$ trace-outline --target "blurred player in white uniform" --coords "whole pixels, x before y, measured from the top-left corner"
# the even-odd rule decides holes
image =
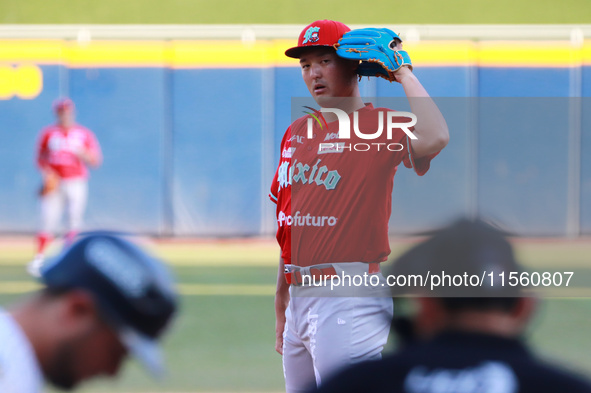
[[[176,314],[178,299],[173,276],[167,266],[127,239],[107,232],[96,232],[82,237],[58,256],[47,261],[41,268],[39,280],[43,287],[5,310],[0,308],[0,393],[39,393],[43,391],[44,381],[62,390],[73,390],[82,383],[95,377],[116,377],[127,355],[133,355],[154,376],[163,376],[164,364],[159,342]]]
[[[42,130],[38,142],[36,158],[43,180],[43,186],[40,192],[41,218],[41,228],[37,238],[37,253],[35,258],[29,265],[29,273],[36,275],[43,261],[45,250],[60,228],[63,211],[67,210],[67,231],[65,236],[66,244],[70,243],[82,226],[83,216],[86,207],[88,187],[88,166],[95,168],[101,164],[102,158],[100,147],[94,134],[86,128],[75,123],[75,110],[74,103],[68,98],[58,99],[53,105],[57,120],[56,124],[47,127]]]

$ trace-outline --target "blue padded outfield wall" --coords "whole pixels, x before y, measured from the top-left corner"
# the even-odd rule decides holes
[[[54,120],[50,104],[59,96],[69,96],[76,102],[78,121],[95,132],[103,149],[104,165],[92,173],[86,227],[115,229],[158,235],[201,236],[255,236],[275,233],[274,206],[266,196],[278,161],[280,139],[291,121],[292,97],[308,97],[297,62],[281,54],[292,42],[264,41],[246,45],[240,42],[182,41],[99,41],[83,44],[67,41],[14,40],[0,42],[0,233],[33,233],[37,230],[39,176],[34,161],[34,149],[39,131]],[[406,46],[415,63],[415,73],[439,105],[448,122],[452,141],[434,161],[428,174],[420,178],[411,171],[401,167],[395,179],[391,233],[408,234],[432,229],[458,216],[482,214],[517,234],[535,236],[591,235],[591,97],[591,70],[591,42],[577,49],[566,42],[546,48],[535,42],[488,42],[456,41],[448,43],[423,42]],[[381,105],[408,111],[401,86],[384,80],[362,80],[361,93]]]

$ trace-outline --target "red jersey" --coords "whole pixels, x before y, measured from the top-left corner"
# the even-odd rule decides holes
[[[93,133],[89,130],[79,125],[74,125],[67,130],[60,126],[56,125],[51,125],[42,130],[39,139],[37,153],[37,162],[40,168],[51,168],[62,178],[68,179],[77,178],[84,178],[88,177],[88,171],[83,161],[78,157],[77,153],[86,149],[100,158],[101,153],[100,147]]]
[[[400,163],[414,170],[420,177],[428,171],[431,159],[437,154],[414,160],[410,146],[410,138],[402,129],[394,128],[389,139],[387,133],[387,112],[395,112],[386,108],[375,108],[370,104],[357,111],[358,121],[350,114],[351,134],[349,139],[340,139],[337,121],[322,126],[313,120],[313,139],[307,139],[308,115],[297,120],[286,131],[281,144],[281,158],[271,188],[270,199],[277,204],[276,216],[278,225],[277,236],[285,263],[300,266],[307,266],[324,263],[349,262],[381,262],[386,260],[390,252],[388,232],[394,176]],[[354,124],[365,134],[374,133],[379,128],[380,118],[384,130],[378,138],[369,140],[361,138],[354,132]],[[399,119],[401,123],[409,121]]]

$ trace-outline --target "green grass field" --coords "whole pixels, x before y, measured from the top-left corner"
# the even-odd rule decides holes
[[[90,23],[117,24],[201,24],[244,23],[248,24],[277,23],[307,24],[314,20],[326,18],[340,20],[346,23],[375,24],[421,24],[536,23],[556,24],[565,23],[590,23],[591,3],[587,0],[566,0],[559,2],[548,0],[524,0],[517,2],[509,0],[486,1],[458,0],[439,1],[425,0],[397,3],[385,0],[376,0],[367,4],[356,1],[328,0],[312,2],[257,0],[246,1],[228,0],[207,1],[203,0],[104,0],[100,1],[82,0],[55,0],[51,1],[37,0],[0,0],[0,23],[8,24],[21,23],[41,24],[50,23],[86,24]]]
[[[282,390],[282,369],[280,356],[274,352],[274,327],[273,298],[278,248],[271,239],[270,241],[197,243],[176,242],[156,243],[153,247],[156,253],[170,262],[176,272],[182,297],[182,311],[165,344],[169,373],[168,378],[161,383],[156,383],[148,378],[134,361],[129,362],[118,381],[95,381],[85,387],[83,392],[265,392]],[[554,299],[543,301],[539,313],[528,334],[528,339],[540,353],[549,358],[586,373],[591,373],[591,359],[588,355],[591,306],[591,299]],[[529,267],[542,269],[558,261],[564,269],[589,266],[591,242],[536,242],[520,241],[517,247],[519,256]],[[24,267],[31,254],[32,242],[0,242],[0,305],[6,306],[34,288],[34,282],[25,274]],[[408,241],[393,244],[393,255],[397,255],[409,245]]]

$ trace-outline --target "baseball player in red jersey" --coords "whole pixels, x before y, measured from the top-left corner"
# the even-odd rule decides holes
[[[86,128],[75,123],[75,105],[69,98],[58,99],[53,105],[57,120],[56,124],[43,129],[38,140],[36,159],[43,179],[43,185],[40,191],[41,219],[41,229],[37,236],[37,254],[34,260],[29,264],[28,269],[31,274],[38,275],[38,271],[43,262],[44,252],[59,228],[63,210],[67,209],[67,222],[66,243],[71,242],[81,227],[87,200],[88,180],[88,166],[95,168],[101,164],[102,156],[99,144],[94,134]]]
[[[281,145],[281,157],[271,188],[270,199],[277,204],[277,239],[281,247],[281,254],[275,301],[276,321],[276,349],[282,356],[287,393],[304,391],[312,385],[318,385],[338,369],[356,362],[379,358],[388,336],[393,306],[380,265],[389,255],[388,229],[394,176],[400,163],[422,175],[428,171],[431,161],[447,143],[449,138],[446,122],[440,112],[410,68],[405,66],[396,71],[395,80],[402,85],[417,121],[415,127],[393,129],[390,136],[385,132],[370,141],[353,132],[357,126],[366,135],[388,124],[409,123],[408,119],[394,115],[391,109],[374,107],[363,102],[358,87],[358,62],[337,56],[334,46],[350,28],[339,22],[324,20],[309,24],[300,34],[297,46],[286,51],[288,57],[299,58],[303,79],[315,102],[323,109],[333,109],[302,117],[293,122],[284,135]],[[349,284],[335,290],[331,283],[346,276],[370,279],[372,286]],[[335,109],[348,116],[352,130],[348,139],[341,138],[338,113]],[[321,286],[322,278],[330,280]]]

